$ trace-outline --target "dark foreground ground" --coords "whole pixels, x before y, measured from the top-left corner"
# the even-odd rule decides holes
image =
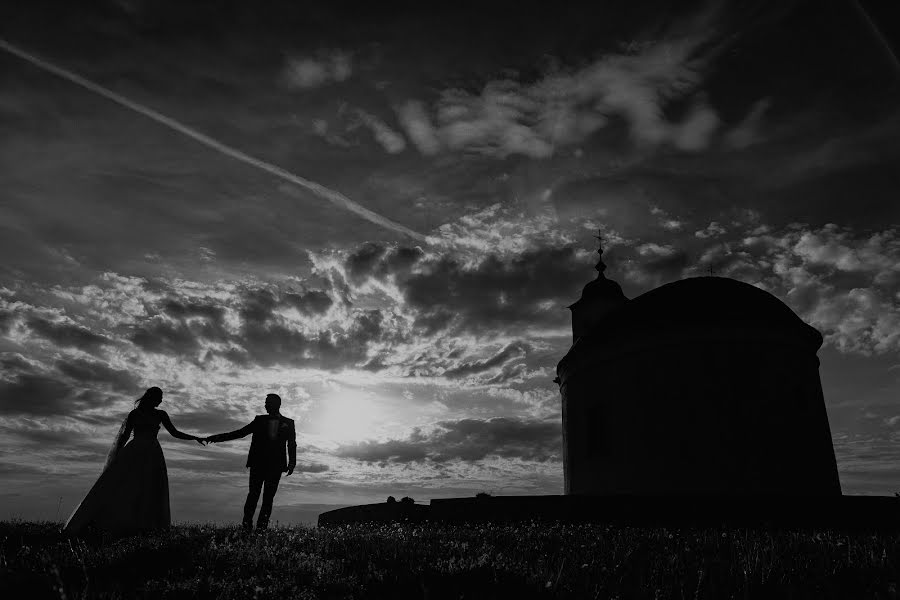
[[[97,537],[73,541],[58,535],[58,523],[0,522],[0,597],[7,598],[240,598],[778,598],[897,598],[900,575],[900,535],[893,533],[841,533],[833,531],[770,531],[730,528],[676,529],[533,523],[502,525],[360,524],[318,528],[279,528],[247,536],[235,528],[193,525],[177,526],[164,533],[117,539]]]

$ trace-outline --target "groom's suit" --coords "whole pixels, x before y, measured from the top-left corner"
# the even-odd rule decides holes
[[[209,440],[217,442],[232,440],[252,435],[247,465],[250,469],[250,488],[244,509],[243,523],[246,528],[252,526],[253,515],[262,490],[263,498],[256,526],[261,529],[267,526],[271,514],[273,501],[282,472],[292,472],[296,464],[296,435],[294,421],[281,415],[258,415],[250,424],[236,431],[211,436]]]

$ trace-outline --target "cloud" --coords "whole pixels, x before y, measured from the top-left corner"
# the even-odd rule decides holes
[[[685,269],[690,263],[690,256],[684,249],[650,242],[636,246],[637,258],[622,258],[618,260],[617,264],[624,273],[626,279],[645,287],[649,288],[680,279]]]
[[[427,432],[417,428],[407,438],[382,441],[368,441],[340,447],[336,454],[341,457],[350,458],[368,463],[411,463],[416,462],[445,463],[454,461],[475,462],[491,457],[541,462],[561,460],[562,431],[558,420],[533,420],[498,417],[489,419],[464,419],[456,421],[443,421]]]
[[[762,142],[764,139],[760,131],[762,125],[762,121],[765,114],[771,106],[772,102],[770,98],[764,98],[754,103],[745,117],[733,128],[724,136],[725,144],[730,147],[737,150],[742,150],[752,145]]]
[[[398,118],[407,135],[413,144],[423,155],[430,156],[438,153],[441,148],[441,142],[438,134],[427,112],[424,104],[420,101],[410,100],[401,105],[396,109]]]
[[[470,149],[481,153],[503,158],[511,154],[519,154],[536,158],[546,158],[553,154],[554,146],[534,128],[540,101],[528,97],[529,90],[512,81],[502,80],[487,83],[478,96],[460,90],[452,89],[444,92],[436,108],[437,118],[440,128],[440,137],[446,147],[451,150]]]
[[[524,407],[529,416],[543,420],[553,420],[561,421],[560,392],[556,384],[549,387],[533,387],[524,389],[496,386],[489,388],[486,392],[489,397],[513,402],[516,407]],[[551,380],[549,374],[544,381]]]
[[[721,120],[715,110],[702,100],[696,100],[690,111],[682,122],[670,125],[669,139],[674,146],[682,151],[695,152],[706,149],[710,145],[714,135],[717,131]]]
[[[485,359],[472,361],[462,362],[455,366],[444,371],[443,376],[450,378],[460,378],[478,374],[491,370],[497,367],[501,367],[514,360],[522,358],[528,353],[528,345],[521,342],[515,342],[505,346],[497,353]]]
[[[142,302],[140,311],[118,315],[111,304],[103,317],[115,324],[112,334],[114,338],[130,342],[137,350],[157,356],[149,360],[156,361],[169,357],[187,360],[201,368],[211,366],[210,361],[222,359],[244,366],[301,366],[337,370],[368,362],[369,347],[375,343],[389,343],[398,329],[397,316],[374,309],[355,308],[346,303],[336,305],[330,292],[321,289],[307,288],[297,291],[272,285],[249,284],[220,288],[179,281],[156,280],[157,294],[147,296],[142,289],[135,292]],[[74,379],[102,378],[97,366],[65,359],[59,367]],[[389,264],[398,265],[407,260],[405,251],[392,251]],[[110,380],[125,386],[123,375],[105,371]],[[103,303],[101,290],[96,290],[88,305]],[[123,305],[127,306],[133,298],[127,298]],[[62,296],[69,293],[57,290]]]
[[[345,136],[334,132],[331,128],[328,121],[324,119],[313,119],[311,127],[314,134],[323,139],[329,144],[343,148],[350,148],[359,145],[358,143],[349,139]]]
[[[83,402],[78,402],[72,387],[54,377],[38,373],[21,373],[16,375],[11,379],[0,381],[0,411],[6,415],[46,416],[72,414],[85,407]]]
[[[726,229],[722,225],[716,221],[712,221],[706,228],[695,232],[695,237],[703,239],[719,236],[726,233]]]
[[[15,317],[14,312],[0,309],[0,335],[6,335],[10,330],[14,321]]]
[[[105,385],[114,391],[129,395],[136,393],[139,389],[139,384],[137,378],[127,370],[113,368],[104,363],[88,361],[81,359],[74,359],[69,361],[63,360],[57,361],[56,368],[60,372],[79,384],[92,386]]]
[[[379,244],[369,242],[363,244],[358,248],[350,253],[345,260],[344,264],[352,282],[359,283],[374,275],[376,266],[383,265],[382,258],[387,251],[386,246]]]
[[[169,298],[162,303],[161,307],[162,311],[174,318],[185,319],[195,317],[205,319],[215,325],[220,326],[223,321],[225,313],[223,307],[214,305],[208,301],[204,302],[196,299],[183,299]]]
[[[163,296],[158,288],[142,278],[124,276],[110,272],[102,272],[88,284],[67,289],[57,284],[49,291],[55,296],[65,302],[87,309],[87,316],[110,326],[115,326],[130,322],[147,316],[146,304],[161,300]]]
[[[697,91],[704,79],[703,72],[713,53],[708,43],[715,34],[714,12],[708,11],[696,16],[691,23],[673,28],[655,41],[633,46],[627,52],[607,54],[588,66],[568,71],[560,70],[546,74],[535,83],[523,83],[509,79],[488,81],[478,93],[455,88],[444,90],[430,111],[418,100],[408,101],[397,108],[398,118],[416,147],[425,155],[434,155],[440,150],[463,150],[501,158],[512,155],[545,158],[552,156],[558,148],[581,143],[619,119],[626,123],[632,140],[641,147],[653,147],[668,143],[681,151],[694,152],[708,148],[720,126],[718,114]],[[689,99],[687,111],[680,121],[670,121],[665,114],[668,106]]]
[[[448,385],[454,389],[514,384],[523,382],[540,370],[528,369],[543,358],[534,352],[535,344],[520,340],[509,342],[497,340],[490,342],[488,336],[482,336],[482,340],[467,336],[448,336],[433,332],[437,334],[430,338],[413,337],[411,343],[397,345],[378,356],[378,369],[389,369],[391,373],[406,377],[435,378],[440,385]],[[546,348],[543,344],[537,343],[539,347]]]
[[[877,290],[870,288],[855,288],[848,291],[833,292],[819,295],[814,305],[804,316],[815,326],[823,330],[827,341],[835,345],[839,351],[867,354],[871,352],[882,353],[900,350],[900,307],[886,298]]]
[[[468,333],[487,339],[498,334],[521,336],[523,326],[531,331],[550,331],[568,324],[568,314],[564,307],[578,299],[582,286],[596,275],[590,267],[596,259],[589,252],[577,249],[550,219],[520,216],[514,219],[497,205],[478,213],[467,215],[441,229],[441,234],[426,250],[396,245],[366,243],[345,254],[323,255],[312,258],[319,273],[329,272],[337,284],[347,285],[353,298],[368,302],[375,296],[389,303],[401,320],[413,325],[415,332],[405,331],[398,339],[410,335],[428,338]],[[460,365],[434,359],[427,367],[413,363],[399,364],[396,348],[384,351],[372,366],[395,365],[401,372],[435,375]],[[505,376],[514,378],[520,375],[508,370]],[[470,359],[477,361],[488,357],[478,356]]]
[[[792,248],[794,254],[811,266],[823,266],[841,271],[854,272],[874,272],[879,283],[892,283],[900,279],[900,265],[897,261],[900,257],[900,237],[896,230],[887,230],[876,233],[863,240],[853,239],[851,232],[840,228],[833,224],[828,224],[818,231],[803,231]]]
[[[671,245],[662,245],[651,242],[649,242],[637,246],[636,249],[639,255],[643,257],[670,257],[677,254],[677,250]]]
[[[32,332],[61,346],[74,347],[89,353],[99,353],[110,341],[107,337],[95,333],[90,330],[67,319],[53,321],[37,316],[31,316],[25,322]]]
[[[61,474],[71,476],[83,468],[85,464],[95,465],[102,464],[109,447],[109,438],[99,438],[94,434],[76,426],[68,419],[48,419],[20,418],[13,421],[6,419],[0,426],[0,437],[17,450],[15,456],[6,457],[7,474],[13,477],[27,473],[37,468],[43,480],[52,479]]]
[[[373,115],[361,110],[357,110],[360,119],[372,132],[376,140],[388,154],[397,154],[404,151],[406,147],[406,142],[402,135],[390,128],[384,121]]]
[[[543,324],[560,324],[568,318],[557,302],[563,298],[577,299],[581,288],[589,278],[585,262],[573,247],[551,248],[530,250],[518,256],[506,259],[491,254],[474,264],[466,264],[457,259],[445,256],[425,265],[398,282],[407,304],[417,311],[420,325],[433,325],[436,317],[440,322],[448,314],[453,315],[452,320],[462,329],[482,332],[519,326],[537,326]]]
[[[209,343],[226,343],[232,337],[226,322],[227,311],[221,300],[209,297],[185,297],[173,295],[177,293],[176,287],[171,287],[168,295],[164,295],[156,302],[149,301],[145,303],[145,312],[150,318],[136,318],[128,328],[130,332],[128,339],[139,348],[148,352],[196,358],[203,347]],[[254,310],[253,299],[247,299],[247,310]]]
[[[870,495],[875,494],[883,495],[897,489],[900,484],[900,471],[896,459],[896,448],[898,441],[896,434],[887,436],[868,433],[835,433],[834,438],[834,449],[843,490],[845,494],[849,493]]]
[[[283,72],[283,79],[288,88],[307,90],[316,88],[329,83],[346,81],[353,73],[352,60],[349,54],[339,51],[333,51],[328,53],[322,53],[316,57],[291,57],[286,60]]]
[[[557,327],[569,318],[563,306],[576,300],[584,284],[592,278],[594,257],[578,248],[556,226],[553,217],[514,215],[496,205],[443,226],[427,250],[394,245],[364,244],[340,258],[314,257],[319,269],[335,269],[336,279],[345,281],[356,296],[371,293],[376,289],[390,297],[400,314],[411,318],[420,335],[430,336],[444,330],[458,333],[464,331],[487,336],[516,327]]]
[[[889,229],[864,236],[855,235],[851,230],[831,224],[816,229],[799,224],[786,230],[747,236],[740,241],[747,257],[760,265],[759,284],[785,298],[804,320],[823,331],[826,341],[841,351],[865,354],[890,352],[900,349],[900,299],[895,294],[900,275],[900,241],[897,230]]]
[[[216,354],[243,365],[254,364],[264,366],[280,365],[338,370],[366,362],[369,357],[369,349],[372,344],[381,341],[393,331],[394,327],[387,327],[385,315],[380,309],[357,309],[350,312],[342,322],[333,322],[326,328],[308,332],[303,331],[273,312],[277,303],[273,293],[256,290],[249,295],[259,300],[263,298],[263,303],[242,311],[244,321],[237,334],[229,338],[233,349]]]
[[[371,278],[391,278],[408,274],[413,266],[426,255],[420,247],[388,246],[369,242],[362,244],[356,249],[350,252],[344,260],[344,266],[350,282],[359,285]]]
[[[670,231],[677,231],[681,230],[684,226],[684,222],[676,219],[665,219],[660,223],[663,228]]]
[[[341,447],[336,452],[337,457],[350,458],[369,463],[381,462],[404,463],[424,461],[428,458],[428,453],[418,434],[414,434],[407,440],[391,440],[383,442],[362,442],[354,445]]]
[[[273,315],[278,303],[275,294],[272,290],[265,288],[251,288],[243,291],[240,298],[240,302],[239,315],[245,324],[259,324],[264,323],[270,319]]]
[[[330,471],[330,467],[326,464],[311,462],[298,462],[294,470],[295,472],[302,473],[321,473]]]
[[[292,306],[303,314],[310,315],[317,315],[325,313],[334,303],[332,299],[327,292],[320,290],[311,290],[301,293],[294,293],[290,292],[286,293],[282,296],[282,302],[287,305]]]
[[[173,322],[162,317],[156,316],[134,328],[133,332],[128,339],[142,350],[159,354],[170,354],[178,356],[193,356],[200,350],[200,335],[181,322]]]
[[[887,167],[896,163],[900,157],[900,146],[896,142],[900,128],[900,112],[895,111],[886,115],[882,114],[873,115],[864,123],[855,120],[839,128],[831,126],[839,116],[826,112],[792,127],[792,137],[796,138],[801,131],[811,141],[801,148],[791,147],[789,156],[778,156],[778,163],[770,166],[761,163],[766,170],[763,182],[769,188],[786,187],[822,178],[833,180],[838,174],[867,187],[871,185],[870,176]],[[870,194],[893,190],[889,184],[872,186]],[[860,178],[859,169],[864,170]]]
[[[655,217],[657,217],[659,226],[665,230],[672,232],[677,232],[684,228],[685,222],[671,217],[667,211],[658,206],[652,205],[649,208],[649,212]]]
[[[31,372],[36,369],[35,365],[19,353],[5,352],[0,354],[0,367],[6,372]]]

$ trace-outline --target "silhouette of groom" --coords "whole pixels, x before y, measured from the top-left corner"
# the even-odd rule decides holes
[[[206,440],[214,443],[237,439],[252,434],[247,464],[250,469],[249,491],[244,508],[243,525],[244,529],[252,529],[253,516],[262,490],[263,498],[257,522],[257,528],[267,528],[271,513],[273,501],[282,472],[291,475],[296,465],[296,437],[294,421],[280,414],[281,398],[276,394],[267,394],[265,401],[265,408],[268,414],[258,416],[248,425],[238,430],[209,436]]]

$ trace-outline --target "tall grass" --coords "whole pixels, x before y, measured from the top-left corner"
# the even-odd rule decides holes
[[[184,525],[148,535],[115,539],[96,536],[73,541],[62,537],[55,523],[1,522],[0,531],[0,594],[5,598],[123,598],[130,597],[189,598],[523,598],[896,598],[900,574],[900,538],[895,534],[847,534],[836,532],[765,531],[719,528],[679,530],[561,524],[524,523],[515,525],[361,524],[319,529],[303,527],[279,528],[249,535],[232,526]]]

